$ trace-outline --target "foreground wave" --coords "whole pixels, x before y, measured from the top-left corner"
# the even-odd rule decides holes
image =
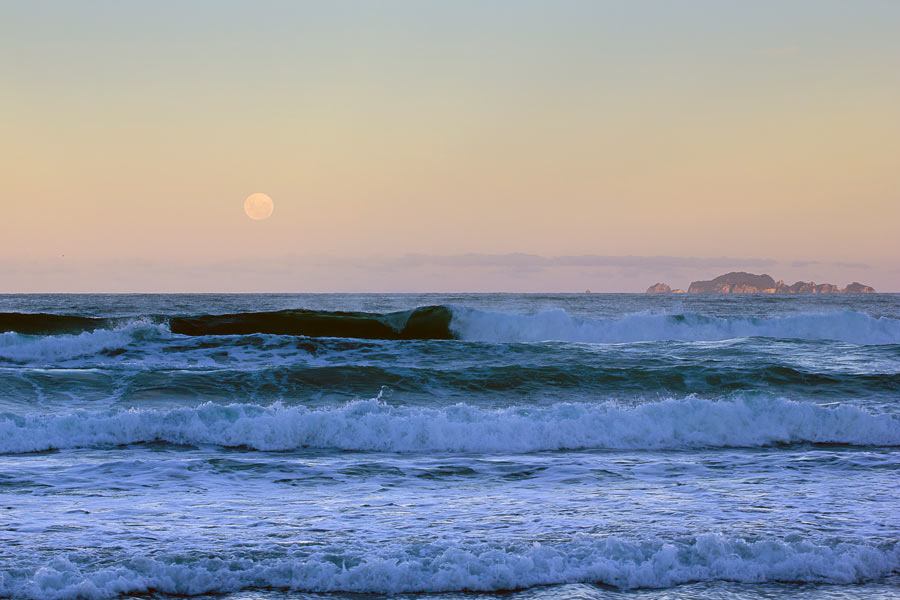
[[[803,313],[789,316],[765,318],[745,317],[718,317],[689,312],[678,314],[630,314],[614,318],[589,319],[578,317],[559,309],[529,315],[481,311],[469,308],[449,306],[424,306],[413,310],[383,313],[317,311],[298,309],[264,312],[168,317],[157,315],[123,318],[94,318],[71,315],[0,313],[0,333],[33,336],[68,336],[101,330],[120,330],[136,323],[166,326],[174,334],[193,336],[267,334],[318,337],[400,340],[436,340],[457,339],[492,343],[556,341],[595,343],[621,343],[651,341],[712,341],[751,337],[815,340],[837,340],[861,345],[900,344],[900,319],[876,317],[860,312]]]
[[[0,452],[11,453],[156,442],[250,448],[267,451],[286,451],[307,448],[392,452],[495,452],[508,453],[573,449],[669,449],[723,447],[763,447],[777,444],[828,443],[862,446],[900,446],[900,416],[892,414],[876,414],[848,405],[832,407],[774,398],[752,398],[729,401],[713,401],[690,397],[636,405],[562,403],[545,407],[488,409],[462,404],[438,408],[391,406],[376,399],[352,401],[337,407],[321,408],[206,403],[195,407],[147,410],[78,411],[63,415],[0,415]]]
[[[900,569],[900,550],[896,547],[874,547],[851,543],[826,545],[805,541],[747,541],[713,534],[677,541],[649,540],[645,541],[579,536],[566,543],[501,545],[488,543],[458,546],[430,542],[413,546],[386,543],[376,547],[269,550],[264,558],[237,555],[217,557],[201,552],[166,557],[132,556],[113,565],[58,556],[41,567],[21,566],[0,574],[0,595],[14,598],[110,598],[127,594],[158,593],[188,596],[264,588],[308,592],[398,593],[511,590],[564,583],[600,583],[623,589],[668,587],[696,581],[769,582],[861,583],[882,578]]]

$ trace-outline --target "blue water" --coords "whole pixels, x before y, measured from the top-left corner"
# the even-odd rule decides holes
[[[813,296],[503,295],[0,295],[0,313],[40,313],[114,319],[82,330],[0,333],[0,596],[16,598],[94,598],[196,596],[234,600],[385,597],[546,599],[553,598],[896,598],[900,587],[900,295]],[[387,313],[425,306],[446,306],[454,339],[387,340],[267,334],[192,336],[171,333],[169,318],[298,309]]]

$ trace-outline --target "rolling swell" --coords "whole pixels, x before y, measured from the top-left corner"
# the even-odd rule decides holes
[[[315,366],[281,366],[263,371],[183,371],[144,373],[130,376],[122,391],[131,401],[147,397],[231,398],[235,399],[276,400],[287,398],[313,398],[321,394],[357,398],[371,390],[374,384],[388,387],[394,392],[428,399],[434,394],[474,401],[484,398],[520,398],[521,394],[582,398],[591,394],[606,398],[612,393],[652,398],[654,393],[697,394],[729,394],[754,391],[769,392],[773,386],[800,396],[814,391],[815,397],[838,400],[900,391],[900,373],[852,375],[805,373],[788,367],[778,366],[748,369],[708,368],[701,366],[620,369],[616,368],[563,366],[508,366],[450,369],[339,365]],[[57,380],[49,381],[47,373],[41,373],[42,383],[34,382],[33,386],[51,387]],[[53,390],[45,390],[48,397]]]
[[[780,317],[719,317],[689,312],[678,314],[633,313],[611,318],[583,318],[558,309],[531,314],[491,312],[456,306],[436,305],[389,313],[352,312],[293,309],[265,312],[250,312],[168,317],[168,327],[172,333],[191,336],[269,334],[325,338],[349,338],[383,340],[458,340],[491,343],[504,343],[556,341],[582,343],[626,343],[660,341],[716,341],[754,337],[779,339],[834,340],[860,345],[900,345],[900,319],[871,316],[862,312],[801,313]],[[0,331],[29,335],[72,335],[104,329],[118,329],[136,321],[153,324],[166,324],[166,317],[159,315],[111,318],[48,314],[0,313]]]

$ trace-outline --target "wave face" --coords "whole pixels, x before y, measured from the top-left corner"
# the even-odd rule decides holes
[[[818,443],[863,446],[900,446],[900,419],[895,415],[877,415],[852,406],[826,407],[778,399],[713,402],[689,397],[627,407],[611,404],[565,404],[529,408],[485,409],[461,404],[443,408],[393,407],[376,400],[356,401],[335,408],[313,409],[302,407],[204,404],[197,407],[166,410],[82,411],[64,415],[0,416],[0,453],[17,453],[69,448],[88,448],[152,442],[249,448],[268,451],[283,451],[308,448],[390,452],[494,452],[513,453],[574,449],[670,449],[724,447],[763,447],[778,444]]]
[[[487,543],[463,546],[435,543],[412,547],[399,544],[351,550],[332,548],[315,551],[271,552],[275,557],[255,561],[239,555],[216,558],[184,556],[167,559],[132,556],[116,565],[80,564],[61,555],[39,569],[19,569],[0,577],[0,594],[6,597],[43,599],[112,598],[126,594],[159,593],[186,596],[271,588],[301,592],[341,592],[382,594],[463,591],[469,592],[511,590],[573,582],[607,584],[621,589],[662,588],[697,581],[726,581],[752,583],[779,581],[839,584],[856,584],[882,577],[900,568],[900,551],[897,547],[877,548],[855,544],[824,545],[809,542],[747,541],[716,535],[708,535],[676,542],[653,540],[638,542],[613,537],[603,538],[579,537],[566,544],[495,545]]]
[[[413,310],[383,314],[356,312],[335,312],[304,310],[288,310],[259,313],[246,313],[172,318],[169,324],[173,333],[191,335],[242,335],[254,333],[306,336],[396,340],[401,339],[451,339],[452,335],[449,329],[451,314],[447,308],[440,306],[426,306]]]
[[[87,331],[92,331],[109,325],[109,321],[105,319],[71,315],[62,315],[42,313],[0,313],[0,332],[13,332],[28,335],[46,335],[79,333]]]
[[[266,312],[248,312],[216,315],[174,316],[168,319],[168,325],[172,333],[192,336],[266,334],[319,337],[400,340],[423,339],[453,339],[449,326],[452,316],[448,308],[441,306],[424,306],[412,310],[387,313],[377,313],[294,309]],[[116,329],[135,321],[159,323],[166,319],[158,315],[143,315],[131,319],[117,318],[98,318],[40,313],[0,313],[0,332],[10,332],[27,335],[48,335],[77,334],[103,329]]]
[[[589,343],[623,343],[653,341],[713,341],[752,337],[813,340],[837,340],[861,345],[900,344],[900,319],[884,317],[875,318],[863,313],[851,311],[800,314],[773,318],[719,317],[690,312],[679,314],[632,314],[617,318],[603,319],[590,319],[575,317],[560,308],[531,315],[486,312],[458,307],[454,312],[453,329],[461,339],[494,343],[557,341]]]

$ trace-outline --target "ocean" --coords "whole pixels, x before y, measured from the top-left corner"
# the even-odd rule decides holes
[[[322,295],[5,295],[0,303],[0,597],[41,599],[202,597],[233,600],[344,599],[617,599],[900,598],[900,295],[726,295],[328,294]]]

